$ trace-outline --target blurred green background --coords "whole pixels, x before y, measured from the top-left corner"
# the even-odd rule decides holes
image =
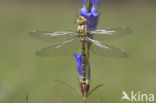
[[[73,56],[62,57],[58,58],[48,58],[38,57],[34,55],[35,51],[38,49],[51,45],[49,42],[44,42],[33,39],[27,35],[29,31],[38,30],[46,30],[50,31],[65,30],[76,30],[76,24],[73,23],[76,18],[76,14],[82,6],[79,0],[64,0],[60,1],[56,0],[50,1],[46,0],[46,2],[42,0],[27,1],[21,0],[23,1],[14,0],[10,1],[2,0],[0,2],[0,103],[25,103],[25,97],[28,92],[29,98],[29,103],[81,103],[81,97],[77,93],[67,86],[56,83],[53,80],[57,79],[67,81],[79,87],[76,69],[76,63]],[[100,100],[103,96],[103,103],[121,103],[122,91],[124,90],[128,93],[131,91],[145,93],[149,94],[152,93],[156,95],[156,30],[156,6],[155,0],[124,0],[106,0],[101,3],[102,13],[98,28],[107,29],[116,27],[127,26],[132,28],[134,32],[130,36],[120,39],[107,42],[107,43],[116,47],[125,49],[130,54],[130,58],[126,59],[120,59],[102,58],[91,54],[90,60],[92,71],[92,81],[91,88],[102,82],[106,83],[106,86],[102,87],[88,98],[88,103],[100,103]],[[125,101],[122,103],[129,103],[131,102]]]

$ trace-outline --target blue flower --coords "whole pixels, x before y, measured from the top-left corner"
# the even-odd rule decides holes
[[[76,53],[75,55],[74,53],[74,56],[76,60],[77,71],[79,76],[81,77],[82,75],[82,55],[80,55]]]
[[[92,14],[90,17],[90,19],[87,24],[87,29],[90,30],[95,30],[97,26],[99,21],[98,17],[93,16]]]
[[[101,0],[92,0],[91,3],[92,3],[91,14],[94,18],[97,18],[99,15],[99,6],[101,2]]]
[[[80,15],[86,18],[87,19],[88,19],[90,14],[87,8],[87,6],[88,0],[81,0],[83,4],[83,6],[80,10]]]
[[[98,16],[99,18],[99,6],[101,2],[101,0],[91,0],[92,6],[90,12],[89,11],[87,8],[87,6],[88,0],[81,0],[83,5],[83,6],[80,10],[80,15],[84,17],[88,20],[86,24],[87,24],[87,29],[90,30],[95,30],[97,26],[99,21]]]
[[[88,29],[94,29],[92,30],[96,29],[97,25],[99,21],[98,16],[99,18],[99,6],[101,2],[101,0],[91,0],[92,6],[91,11],[90,15],[91,13],[90,20],[90,26],[89,24]]]
[[[80,15],[86,18],[87,19],[88,19],[90,14],[87,9],[86,7],[82,7],[80,10]]]
[[[97,9],[93,6],[91,9],[91,15],[93,15],[93,17],[98,17],[99,14]]]

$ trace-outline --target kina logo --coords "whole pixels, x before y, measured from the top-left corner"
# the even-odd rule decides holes
[[[142,101],[150,102],[154,102],[155,96],[154,98],[154,94],[149,94],[138,92],[135,93],[134,91],[131,91],[129,94],[124,91],[122,91],[122,95],[123,95],[121,99],[121,101],[127,100],[130,101],[134,101],[138,102],[136,101],[141,102],[139,101],[144,102]]]

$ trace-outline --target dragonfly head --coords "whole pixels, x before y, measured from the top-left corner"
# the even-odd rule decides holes
[[[80,25],[85,25],[87,21],[88,20],[84,18],[86,17],[80,16],[77,20],[77,24]]]

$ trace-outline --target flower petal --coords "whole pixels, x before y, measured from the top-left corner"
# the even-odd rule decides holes
[[[97,9],[94,7],[91,8],[91,13],[94,17],[98,17],[99,14]]]
[[[80,15],[86,18],[87,20],[89,16],[89,13],[86,7],[82,7],[80,11]]]
[[[101,0],[91,0],[92,5],[98,8],[101,2]]]
[[[82,55],[76,54],[74,54],[74,56],[76,60],[77,66],[76,64],[77,68],[77,71],[79,76],[81,77],[82,75]]]

